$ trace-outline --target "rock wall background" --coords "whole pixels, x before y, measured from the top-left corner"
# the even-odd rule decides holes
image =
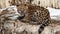
[[[31,3],[34,4],[45,7],[49,7],[56,8],[60,8],[60,0],[35,0]],[[39,3],[40,1],[40,5]]]
[[[9,6],[9,0],[0,0],[0,8],[4,8]]]
[[[18,4],[18,3],[25,3],[28,2],[32,4],[36,4],[36,5],[42,6],[46,8],[46,7],[58,8],[59,9],[60,8],[60,0],[0,0],[0,6],[2,8],[6,7],[10,5],[9,1],[11,2],[14,3],[14,2]],[[12,2],[13,1],[13,2]]]

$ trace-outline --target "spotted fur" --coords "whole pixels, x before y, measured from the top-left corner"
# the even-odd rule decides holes
[[[42,23],[43,21],[47,20],[48,22],[47,23],[51,22],[50,21],[50,15],[48,10],[43,7],[38,6],[34,5],[29,5],[23,4],[17,7],[19,13],[23,16],[25,17],[19,20],[23,21],[24,23],[28,23],[29,22],[31,24],[37,24],[37,25]]]
[[[17,8],[19,13],[23,16],[25,16],[21,19],[19,19],[21,22],[28,23],[31,25],[41,25],[39,31],[40,34],[42,30],[43,32],[44,27],[48,26],[48,24],[51,23],[50,19],[50,15],[48,10],[46,8],[34,5],[28,4],[20,4],[22,5],[18,5]]]

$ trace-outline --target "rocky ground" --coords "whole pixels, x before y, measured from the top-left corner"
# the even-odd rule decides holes
[[[22,25],[24,25],[24,24],[20,25],[21,23],[18,22],[17,23],[15,23],[15,27],[14,27],[14,21],[12,21],[12,23],[5,23],[5,26],[9,27],[9,28],[7,28],[7,30],[3,28],[2,28],[3,26],[1,23],[0,26],[2,26],[2,27],[0,27],[0,34],[20,34],[19,32],[24,30],[22,30],[24,27]],[[49,26],[45,27],[44,31],[41,34],[60,34],[60,21],[51,20],[54,22],[51,24]],[[26,34],[22,32],[21,34]],[[25,25],[26,27],[27,25]],[[17,28],[15,28],[16,26]],[[21,29],[19,29],[21,27]],[[1,29],[3,30],[1,31]],[[9,24],[7,25],[7,24]],[[18,25],[18,27],[17,26]],[[6,28],[6,27],[5,27]],[[15,32],[14,31],[15,31]]]
[[[52,20],[52,24],[48,25],[50,26],[45,27],[44,32],[43,30],[42,34],[60,34],[60,21]]]

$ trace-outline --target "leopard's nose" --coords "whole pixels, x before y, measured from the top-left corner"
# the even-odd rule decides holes
[[[20,16],[16,18],[20,20],[22,19],[26,16],[24,15],[25,16]]]

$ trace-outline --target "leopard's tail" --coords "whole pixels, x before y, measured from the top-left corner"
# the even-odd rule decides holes
[[[44,20],[46,21],[43,21],[38,31],[39,34],[41,34],[45,27],[48,26],[51,21],[48,22],[48,20]]]

